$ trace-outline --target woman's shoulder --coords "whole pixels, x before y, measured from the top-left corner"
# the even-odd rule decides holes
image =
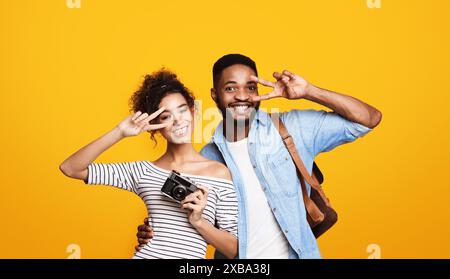
[[[211,160],[207,160],[206,163],[207,166],[205,170],[205,174],[212,177],[228,180],[232,180],[231,174],[228,168],[223,164],[219,162]]]

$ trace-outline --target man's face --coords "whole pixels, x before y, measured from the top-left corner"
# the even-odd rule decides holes
[[[252,75],[256,75],[254,71],[249,67],[241,64],[237,64],[226,68],[222,71],[220,78],[216,84],[215,88],[211,89],[211,95],[222,113],[223,117],[230,117],[236,121],[248,120],[252,114],[259,108],[260,102],[252,102],[252,96],[258,95],[258,91],[257,84],[249,78]]]

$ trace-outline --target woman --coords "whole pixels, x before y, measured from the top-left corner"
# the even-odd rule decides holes
[[[129,99],[134,113],[109,132],[81,149],[69,157],[60,165],[60,169],[66,176],[82,180],[87,184],[99,184],[113,186],[133,192],[141,197],[147,206],[150,223],[153,229],[153,239],[136,251],[133,258],[205,258],[207,243],[209,243],[229,258],[234,258],[237,254],[237,204],[236,195],[229,171],[224,165],[204,158],[195,150],[191,142],[194,116],[194,98],[188,89],[179,81],[174,73],[163,69],[145,77],[142,87]],[[167,141],[167,151],[155,162],[144,161],[106,164],[93,163],[97,157],[117,142],[127,137],[135,136],[146,131],[150,132],[152,140],[158,130]],[[188,178],[197,185],[198,190],[192,193],[179,203],[163,194],[161,189],[172,169],[180,172],[183,177]]]

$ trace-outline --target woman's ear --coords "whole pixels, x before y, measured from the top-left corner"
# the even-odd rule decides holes
[[[193,117],[195,117],[199,112],[199,102],[198,100],[194,100],[193,106],[189,107],[189,109]]]
[[[193,117],[196,121],[201,121],[202,113],[202,106],[201,101],[195,99],[194,104],[190,109],[191,112]]]

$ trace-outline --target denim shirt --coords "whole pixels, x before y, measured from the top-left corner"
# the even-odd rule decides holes
[[[322,258],[316,240],[306,218],[306,211],[303,201],[300,183],[295,166],[270,116],[259,109],[252,121],[248,137],[248,147],[250,159],[274,215],[290,246],[289,251],[289,257],[295,259]],[[352,122],[332,112],[309,110],[292,110],[292,111],[280,114],[280,118],[293,138],[299,153],[309,173],[311,173],[314,159],[319,153],[329,151],[338,146],[352,141],[367,134],[371,129],[357,123]],[[247,218],[245,186],[238,168],[228,149],[223,132],[222,121],[216,129],[210,143],[203,147],[201,154],[210,159],[224,163],[230,170],[237,194],[239,213],[238,218],[239,258],[245,259],[247,254]],[[307,184],[308,192],[311,186]]]

